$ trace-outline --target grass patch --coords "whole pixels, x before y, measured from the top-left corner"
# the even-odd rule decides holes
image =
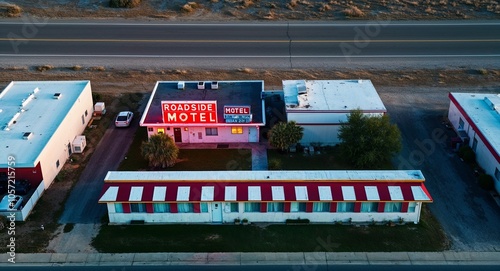
[[[107,253],[158,252],[296,252],[325,251],[348,252],[364,251],[369,252],[378,251],[382,252],[401,251],[441,251],[446,249],[445,237],[439,225],[425,210],[422,214],[423,223],[416,225],[406,225],[390,227],[385,225],[371,226],[317,225],[271,225],[266,227],[233,225],[137,225],[117,226],[103,225],[99,233],[91,244],[100,252]]]

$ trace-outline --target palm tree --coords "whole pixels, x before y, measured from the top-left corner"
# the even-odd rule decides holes
[[[174,141],[170,136],[163,134],[157,134],[151,136],[148,141],[143,142],[141,147],[142,155],[149,161],[149,165],[153,167],[162,167],[160,168],[172,167],[175,163],[178,157],[179,150]]]

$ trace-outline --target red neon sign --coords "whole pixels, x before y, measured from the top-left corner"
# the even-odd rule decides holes
[[[193,123],[191,124],[200,123],[217,123],[217,106],[216,101],[161,101],[163,118],[164,123]]]

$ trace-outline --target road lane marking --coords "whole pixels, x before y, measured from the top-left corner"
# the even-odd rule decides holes
[[[263,56],[255,55],[66,55],[44,54],[0,54],[0,57],[92,57],[96,58],[98,57],[121,58],[290,58],[289,55],[261,55]],[[290,57],[295,58],[433,58],[440,57],[444,58],[451,57],[500,57],[500,54],[489,54],[481,55],[476,55],[356,55],[352,56],[334,55],[294,55]]]
[[[85,26],[87,25],[92,26],[169,26],[186,26],[209,27],[215,26],[228,27],[259,27],[280,26],[285,27],[289,24],[280,22],[274,23],[265,23],[253,22],[252,24],[242,23],[131,23],[87,22],[44,22],[40,23],[32,22],[36,25],[65,25],[74,26],[72,25]],[[500,22],[427,22],[403,23],[386,20],[382,20],[380,21],[361,21],[356,23],[344,22],[320,23],[313,22],[305,23],[289,23],[290,26],[311,27],[321,26],[332,27],[340,27],[363,26],[377,24],[387,24],[387,26],[496,26],[500,25]],[[25,22],[19,21],[20,22],[10,21],[9,22],[1,21],[0,25],[25,25]]]

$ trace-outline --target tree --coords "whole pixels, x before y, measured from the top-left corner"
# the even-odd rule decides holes
[[[339,133],[339,138],[342,142],[340,148],[341,155],[357,168],[378,168],[382,165],[390,160],[392,156],[400,151],[401,147],[401,138],[399,129],[395,124],[391,124],[388,115],[384,115],[381,117],[369,117],[365,115],[359,110],[352,110],[347,122],[342,124]]]
[[[148,141],[143,142],[141,148],[142,155],[148,160],[150,166],[155,167],[162,167],[160,168],[172,167],[175,163],[178,157],[179,150],[174,141],[170,136],[163,134],[157,134],[151,136]]]
[[[269,139],[270,145],[283,151],[287,149],[292,145],[298,143],[302,139],[303,135],[303,127],[297,125],[295,121],[288,122],[282,122],[278,123],[271,128],[268,135]]]

